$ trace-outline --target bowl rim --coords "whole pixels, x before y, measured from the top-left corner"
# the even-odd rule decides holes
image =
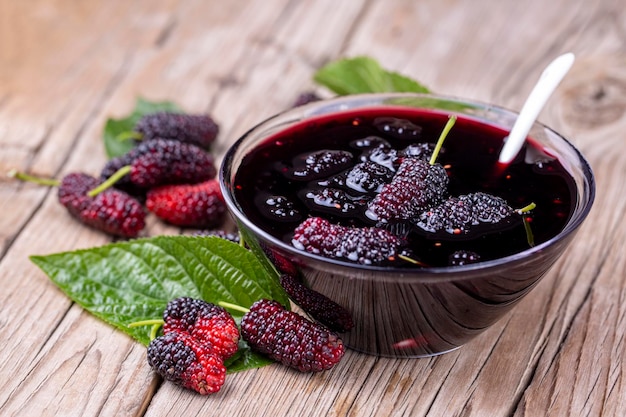
[[[300,250],[273,236],[253,223],[242,211],[231,193],[230,181],[232,170],[234,155],[250,135],[265,127],[269,126],[279,118],[298,113],[298,117],[284,123],[297,123],[308,117],[315,117],[337,112],[354,111],[356,107],[342,108],[342,105],[358,103],[358,108],[365,108],[377,105],[387,105],[385,100],[408,98],[432,100],[463,104],[486,111],[502,113],[511,116],[516,116],[518,112],[496,105],[477,100],[445,95],[425,93],[371,93],[367,94],[356,94],[325,99],[283,111],[265,119],[249,129],[234,142],[225,153],[219,169],[218,179],[228,210],[237,222],[241,222],[255,234],[285,252],[298,258],[309,259],[332,270],[341,269],[354,276],[356,271],[367,274],[373,273],[411,279],[419,279],[434,275],[453,275],[459,278],[465,273],[470,277],[478,272],[529,260],[541,253],[547,248],[562,241],[577,231],[590,212],[594,202],[596,193],[595,177],[591,166],[579,149],[560,133],[538,121],[533,125],[556,135],[576,156],[587,183],[583,190],[589,193],[585,205],[575,207],[572,215],[561,232],[548,240],[517,253],[496,259],[458,266],[441,266],[420,268],[367,265],[325,257]],[[473,119],[484,124],[490,124],[502,128],[502,126],[467,113],[459,113],[465,118]],[[321,107],[338,106],[337,109],[320,113],[316,111]]]

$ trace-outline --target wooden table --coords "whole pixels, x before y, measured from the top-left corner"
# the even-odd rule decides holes
[[[436,1],[387,0],[317,1],[272,0],[32,1],[0,0],[0,352],[0,416],[176,416],[213,415],[232,416],[461,416],[623,415],[626,411],[626,180],[626,8],[622,0]],[[3,175],[11,168],[55,178],[76,170],[97,174],[106,160],[101,139],[106,118],[127,116],[140,96],[152,101],[172,100],[190,112],[209,112],[222,126],[216,150],[219,156],[245,129],[290,105],[299,92],[315,87],[310,76],[323,64],[343,56],[370,55],[389,68],[416,78],[436,92],[486,101],[519,110],[542,69],[553,57],[571,50],[578,58],[539,119],[569,137],[589,159],[597,178],[597,198],[591,214],[565,255],[529,296],[500,322],[458,351],[428,359],[386,359],[349,351],[336,369],[315,375],[301,374],[277,365],[230,375],[220,394],[204,397],[161,382],[146,364],[145,348],[75,305],[26,257],[105,244],[111,238],[76,223],[57,202],[52,188],[16,182]],[[150,218],[148,235],[180,232]]]

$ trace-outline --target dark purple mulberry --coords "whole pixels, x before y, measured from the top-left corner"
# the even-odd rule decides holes
[[[386,184],[370,203],[366,215],[371,219],[380,223],[399,222],[415,218],[425,209],[440,202],[447,192],[448,177],[444,168],[439,164],[430,165],[427,161],[417,158],[404,158],[398,170],[390,183]]]
[[[424,160],[429,161],[435,149],[436,145],[432,143],[426,142],[420,143],[415,143],[408,146],[401,151],[400,154],[403,157],[410,157],[419,158]],[[445,153],[445,150],[443,148],[438,152],[441,154]]]
[[[74,217],[84,224],[111,235],[129,238],[135,238],[145,226],[145,211],[142,205],[135,199],[126,193],[112,188],[107,189],[92,197],[87,195],[88,191],[100,184],[99,180],[86,174],[80,173],[73,173],[65,176],[62,180],[58,190],[58,200],[68,211]]]
[[[394,176],[394,172],[386,166],[369,161],[355,165],[346,175],[345,182],[346,187],[361,193],[380,192],[385,184],[390,182]]]
[[[374,227],[358,228],[348,227],[330,223],[329,221],[319,217],[311,217],[304,221],[295,229],[292,241],[293,246],[301,250],[331,258],[341,259],[362,264],[377,264],[394,259],[401,249],[404,242],[399,238],[384,229]]]
[[[98,185],[99,180],[87,174],[81,173],[70,173],[63,178],[57,191],[58,200],[72,215],[78,217],[83,210],[91,203],[92,198],[87,195],[87,193]]]
[[[111,235],[129,238],[133,238],[138,236],[140,231],[145,227],[145,211],[142,205],[138,201],[127,194],[121,191],[113,189],[109,189],[100,193],[94,197],[90,205],[82,211],[80,216],[83,222],[95,228]]]
[[[300,106],[321,100],[321,97],[316,93],[312,91],[307,91],[299,94],[293,104],[293,107],[297,107]]]
[[[392,147],[390,143],[385,139],[378,136],[368,136],[362,138],[356,139],[350,142],[350,146],[358,150],[365,151],[369,151],[378,148],[391,149]]]
[[[215,140],[219,132],[219,127],[210,116],[202,114],[190,114],[167,112],[159,112],[143,116],[136,124],[134,130],[141,134],[141,140],[146,141],[156,139],[168,139],[192,144],[204,149],[208,149]]]
[[[393,167],[393,161],[389,164],[382,164],[374,162],[364,157],[365,161],[357,164],[353,167],[336,175],[317,181],[317,184],[324,187],[337,187],[361,194],[377,193],[381,191],[383,185],[391,181],[394,175],[394,170],[389,167]]]
[[[422,128],[410,121],[405,119],[392,117],[380,117],[375,119],[373,123],[376,128],[381,132],[396,138],[406,140],[413,140],[418,139],[421,135]]]
[[[294,303],[295,303],[314,319],[318,321],[334,331],[341,332],[345,332],[354,327],[353,319],[349,311],[324,295],[311,289],[305,285],[297,278],[290,274],[281,274],[280,279],[281,285]]]
[[[296,264],[286,257],[277,251],[273,249],[266,246],[262,245],[262,248],[265,254],[270,261],[275,267],[280,274],[288,274],[294,276],[299,275],[299,270]]]
[[[502,198],[481,192],[477,192],[457,197],[450,197],[442,203],[422,213],[416,221],[417,226],[429,232],[437,232],[443,230],[449,233],[459,234],[468,232],[472,226],[476,226],[480,224],[495,224],[508,217],[515,212]]]
[[[160,185],[185,183],[194,184],[214,178],[217,172],[212,156],[197,146],[176,141],[156,139],[140,144],[136,149],[139,156],[133,160],[130,176],[132,183],[142,187],[148,188]]]
[[[131,165],[136,156],[134,148],[131,151],[123,155],[109,159],[105,164],[100,173],[100,180],[104,181],[109,178],[115,173],[123,167]],[[145,201],[146,189],[133,184],[130,179],[130,175],[125,175],[114,184],[114,188],[119,189],[135,197]]]
[[[203,314],[207,315],[211,314],[212,310],[216,310],[221,307],[212,305],[203,300],[190,297],[180,297],[169,301],[163,314],[164,323],[163,328],[164,333],[175,331],[187,333],[191,332],[195,324],[198,317]]]
[[[515,212],[515,210],[509,206],[505,200],[499,197],[482,192],[474,193],[466,195],[473,202],[473,210],[478,221],[484,223],[496,223],[509,216]]]
[[[264,196],[260,195],[258,198],[258,206],[261,207],[261,213],[272,220],[284,222],[293,222],[298,221],[303,217],[296,207],[293,201],[289,200],[287,197],[279,195],[274,195]]]
[[[383,167],[385,167],[393,172],[395,172],[398,167],[398,151],[395,149],[384,147],[381,146],[370,150],[364,154],[361,158],[362,161],[370,161]]]
[[[165,379],[185,388],[191,389],[203,395],[219,391],[225,381],[226,369],[223,363],[223,359],[189,335],[173,331],[151,341],[147,349],[147,356],[148,362],[152,369]]]
[[[131,172],[120,180],[117,184],[128,185],[129,182],[140,188],[152,188],[160,185],[175,184],[193,184],[205,181],[214,177],[217,172],[212,156],[207,152],[197,146],[173,140],[155,139],[140,144],[126,154],[109,160],[101,172],[101,179],[107,179],[122,166],[131,165]]]
[[[326,177],[339,172],[349,167],[352,163],[353,156],[350,152],[339,150],[322,150],[304,154],[298,156],[293,159],[293,168],[285,173],[291,178],[304,181],[308,181]]]
[[[363,212],[364,208],[367,204],[367,200],[360,196],[354,197],[340,189],[330,188],[313,188],[303,190],[301,197],[309,208],[314,211],[328,213],[333,215],[346,216],[354,216]]]
[[[244,315],[241,321],[241,332],[242,336],[253,350],[262,353],[283,364],[303,372],[317,372],[330,369],[340,361],[345,352],[344,344],[337,335],[325,327],[310,321],[296,313],[286,310],[278,302],[267,300],[259,300],[252,305],[249,312]]]

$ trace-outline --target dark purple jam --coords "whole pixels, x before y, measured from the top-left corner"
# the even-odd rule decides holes
[[[244,157],[235,178],[235,198],[244,213],[259,227],[291,246],[294,229],[307,217],[323,217],[332,223],[354,227],[381,227],[401,237],[406,243],[404,252],[422,266],[446,266],[494,259],[520,252],[550,239],[561,231],[572,213],[571,201],[575,201],[573,180],[558,160],[545,153],[530,141],[511,164],[503,170],[497,170],[497,158],[507,131],[459,116],[435,161],[444,167],[448,175],[447,196],[456,196],[482,191],[503,199],[516,210],[535,202],[536,208],[527,214],[514,214],[495,224],[481,224],[461,233],[425,230],[409,219],[381,224],[366,215],[368,204],[386,183],[390,182],[403,158],[422,158],[428,160],[449,116],[443,113],[395,107],[376,107],[323,116],[305,121],[270,137]],[[417,267],[414,263],[396,258],[382,264],[386,266]]]

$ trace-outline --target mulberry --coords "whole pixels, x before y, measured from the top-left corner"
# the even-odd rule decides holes
[[[262,206],[261,213],[272,220],[283,222],[289,222],[301,220],[302,216],[293,201],[289,200],[287,197],[279,195],[269,195],[267,196],[259,196],[258,199],[260,208]]]
[[[158,112],[143,116],[136,124],[134,130],[141,135],[141,140],[146,141],[156,139],[166,139],[189,143],[204,149],[208,149],[215,140],[219,132],[219,126],[210,116],[202,114],[190,114],[167,112]]]
[[[446,171],[440,164],[430,164],[426,161],[418,158],[404,158],[391,182],[383,186],[381,192],[374,197],[369,204],[366,214],[369,218],[380,223],[400,222],[408,220],[417,216],[425,209],[440,202],[447,192],[448,178]]]
[[[147,193],[146,204],[147,209],[163,220],[171,224],[186,227],[209,228],[219,225],[225,215],[226,207],[218,182],[214,178],[201,183],[189,185],[185,184],[160,186],[152,189]]]
[[[353,217],[362,213],[367,204],[367,200],[360,196],[353,196],[340,189],[332,188],[311,188],[303,190],[301,199],[302,198],[309,209],[313,211],[324,212],[334,215]]]
[[[170,381],[177,385],[193,390],[203,395],[218,392],[224,383],[226,374],[226,370],[221,357],[187,334],[173,331],[151,340],[147,350],[147,357],[149,365],[166,380]]]
[[[64,176],[58,188],[58,200],[68,211],[75,218],[87,225],[111,235],[129,238],[135,238],[145,226],[145,212],[143,206],[135,199],[122,191],[110,188],[103,191],[93,197],[89,196],[88,192],[100,184],[97,178],[82,173],[74,173]]]
[[[292,245],[298,249],[328,257],[364,264],[379,264],[396,256],[404,243],[400,238],[383,229],[374,227],[358,228],[348,227],[330,223],[329,221],[318,217],[310,217],[295,228]]]
[[[421,135],[422,129],[421,127],[406,119],[391,117],[379,117],[374,120],[373,124],[379,131],[383,133],[399,139],[410,140],[418,139]]]
[[[422,213],[416,221],[417,226],[429,232],[436,232],[444,230],[449,233],[459,234],[468,232],[472,226],[476,226],[480,224],[496,224],[510,216],[515,212],[506,202],[504,199],[482,192],[477,192],[457,197],[451,197],[440,204]]]
[[[332,368],[340,361],[345,352],[344,344],[337,335],[323,326],[312,322],[294,312],[286,310],[278,302],[267,300],[259,300],[252,305],[249,312],[244,315],[241,322],[241,334],[252,349],[266,355],[283,364],[303,372],[318,372]]]
[[[347,173],[345,181],[346,186],[358,192],[365,193],[376,192],[380,192],[385,184],[390,182],[394,176],[394,172],[388,167],[369,161],[358,164]]]
[[[321,97],[316,93],[312,91],[307,91],[299,94],[296,98],[292,106],[293,107],[297,107],[314,102],[321,100]]]
[[[79,217],[81,212],[90,205],[92,198],[87,195],[88,192],[96,187],[99,183],[98,179],[83,173],[71,173],[62,178],[57,191],[57,197],[59,202],[75,217]]]
[[[337,173],[349,167],[352,163],[353,156],[350,152],[338,150],[322,150],[301,155],[294,158],[293,163],[293,168],[285,172],[289,178],[304,181],[308,181],[323,178]]]
[[[188,334],[202,344],[207,344],[211,347],[211,351],[224,359],[231,357],[238,350],[239,331],[233,318],[226,310],[221,307],[202,300],[188,297],[180,297],[169,302],[164,312],[163,317],[164,322],[163,329],[164,334],[175,332]]]
[[[420,143],[415,143],[408,146],[401,151],[400,150],[400,155],[404,157],[410,157],[419,158],[427,161],[431,158],[436,146],[435,144],[427,142]],[[439,153],[445,153],[444,149],[440,149]]]
[[[168,184],[176,184],[183,183],[190,184],[202,182],[215,177],[217,171],[213,159],[210,154],[196,146],[176,141],[155,139],[141,144],[136,148],[138,155],[131,164],[132,168],[130,175],[131,182],[141,187],[148,188]]]
[[[353,319],[349,311],[324,295],[309,288],[293,275],[287,274],[281,274],[280,279],[281,285],[292,301],[313,318],[334,331],[341,332],[346,332],[354,327]]]
[[[217,172],[212,156],[202,149],[196,146],[174,140],[154,139],[140,144],[123,155],[109,160],[101,172],[101,179],[107,179],[122,166],[131,165],[131,170],[130,174],[122,178],[115,186],[126,186],[130,183],[137,187],[148,188],[169,184],[192,184],[201,182],[214,178]]]

